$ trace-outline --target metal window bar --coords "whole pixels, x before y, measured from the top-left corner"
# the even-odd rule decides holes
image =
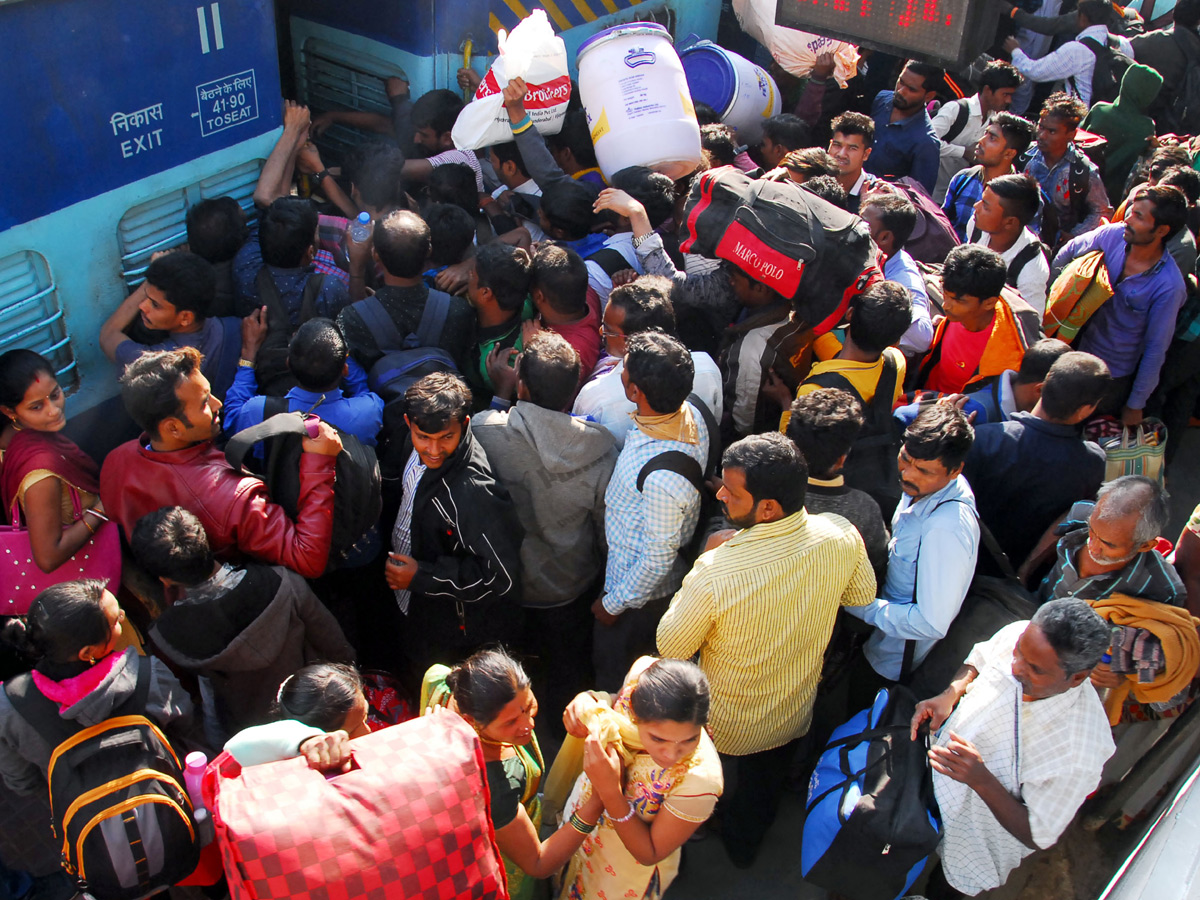
[[[186,216],[190,207],[203,200],[224,196],[232,196],[247,214],[247,219],[252,225],[257,219],[257,210],[253,203],[253,194],[265,159],[256,159],[208,177],[185,187],[135,206],[128,210],[118,224],[118,239],[120,247],[122,276],[130,291],[142,282],[151,257],[155,252],[180,246],[186,242]]]
[[[77,366],[70,343],[70,335],[48,264],[42,255],[31,251],[23,251],[0,259],[0,352],[16,348],[27,348],[40,353],[50,361],[64,390],[69,392],[77,388],[79,380]]]
[[[403,69],[393,63],[373,55],[353,52],[323,39],[309,38],[303,44],[301,50],[301,75],[299,91],[303,99],[316,113],[333,110],[353,110],[379,113],[390,118],[391,110],[384,83],[387,77],[407,78]],[[349,150],[367,140],[380,140],[381,136],[335,122],[316,139],[319,150],[338,160]]]

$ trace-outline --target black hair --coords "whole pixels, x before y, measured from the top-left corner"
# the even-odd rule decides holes
[[[194,346],[184,346],[176,349],[143,353],[127,366],[120,380],[122,400],[130,416],[142,430],[152,436],[159,436],[158,429],[163,420],[172,417],[184,420],[184,406],[177,393],[178,389],[193,373],[200,371],[202,356]]]
[[[459,711],[484,727],[494,721],[504,707],[513,701],[519,692],[530,686],[530,681],[521,664],[502,649],[486,649],[478,651],[450,671],[446,677],[446,684],[450,688]]]
[[[677,339],[657,331],[644,331],[627,337],[625,363],[629,381],[641,390],[649,406],[656,414],[663,415],[674,413],[680,409],[693,389],[694,365],[691,355]]]
[[[142,569],[155,578],[166,578],[187,586],[200,584],[212,576],[215,562],[204,526],[194,514],[180,506],[164,506],[139,518],[129,539],[132,551]]]
[[[818,175],[807,178],[803,183],[797,185],[838,208],[845,209],[847,204],[848,197],[847,193],[835,176],[829,175]]]
[[[362,692],[362,678],[354,668],[345,664],[318,663],[303,667],[284,680],[279,689],[274,707],[275,716],[279,719],[297,720],[308,726],[328,732],[342,729],[346,719]]]
[[[791,114],[779,114],[766,119],[762,125],[762,134],[773,142],[791,151],[800,149],[811,145],[811,130],[808,124],[798,116]]]
[[[902,249],[911,236],[917,222],[917,210],[914,204],[906,197],[886,191],[872,193],[862,201],[862,206],[876,209],[880,214],[880,222],[883,229],[892,232],[893,238],[894,252]]]
[[[855,394],[834,388],[824,388],[802,395],[793,401],[786,434],[796,445],[808,464],[810,474],[817,479],[827,479],[836,475],[835,465],[849,452],[865,421],[861,404]]]
[[[812,178],[820,175],[835,176],[839,174],[838,167],[826,149],[819,147],[808,147],[797,150],[791,151],[781,160],[783,166],[808,178]]]
[[[259,226],[259,240],[263,263],[282,268],[296,268],[302,265],[306,252],[314,246],[319,219],[317,210],[309,200],[292,197],[279,197],[263,212]]]
[[[840,133],[844,135],[858,135],[864,137],[864,146],[869,149],[872,145],[875,131],[874,122],[871,117],[859,112],[845,112],[835,118],[831,125],[831,134]]]
[[[561,245],[546,243],[539,246],[532,260],[530,287],[541,291],[551,309],[562,315],[576,315],[585,311],[587,307],[588,271],[585,262],[574,250]]]
[[[1111,626],[1085,600],[1070,597],[1050,601],[1039,607],[1030,621],[1039,628],[1054,651],[1065,676],[1069,677],[1079,672],[1092,670],[1100,661],[1112,641]]]
[[[411,122],[414,129],[431,128],[438,136],[452,131],[455,122],[464,105],[462,98],[456,92],[445,89],[438,89],[426,93],[416,100],[411,106]]]
[[[849,334],[855,345],[866,353],[882,354],[885,349],[898,343],[912,323],[912,302],[910,293],[904,285],[893,281],[875,282],[851,301],[849,316]]]
[[[499,144],[492,145],[491,150],[502,164],[510,162],[516,165],[521,174],[528,178],[531,176],[527,169],[522,156],[515,141],[507,141]]]
[[[1190,206],[1195,205],[1200,199],[1200,173],[1189,166],[1172,166],[1156,180],[1158,186],[1172,186],[1181,190]]]
[[[927,63],[909,59],[904,67],[921,77],[923,81],[923,87],[926,92],[942,90],[945,85],[945,70],[941,67]]]
[[[996,112],[992,117],[991,122],[999,126],[1007,147],[1019,155],[1025,152],[1036,137],[1037,126],[1027,119],[1008,111]]]
[[[565,179],[551,184],[543,189],[540,206],[550,226],[562,232],[565,240],[573,241],[588,237],[596,217],[593,208],[600,189],[592,184],[570,179]]]
[[[106,642],[111,632],[111,627],[100,605],[106,590],[106,582],[97,578],[60,582],[43,590],[33,601],[24,619],[15,617],[7,621],[0,632],[0,638],[35,663],[44,661],[54,664],[79,663],[79,652],[85,647]]]
[[[373,243],[375,252],[386,271],[394,277],[413,278],[421,275],[430,256],[431,250],[430,228],[418,214],[403,210],[399,210],[377,220],[373,229]]]
[[[1142,186],[1133,193],[1131,203],[1147,199],[1152,205],[1155,228],[1166,225],[1169,231],[1162,239],[1163,244],[1170,240],[1186,225],[1188,203],[1183,191],[1171,185],[1156,184],[1154,187]]]
[[[622,329],[626,336],[654,329],[672,335],[676,333],[676,318],[670,297],[673,284],[665,277],[643,275],[633,281],[613,289],[609,297],[609,304],[616,303],[625,315]]]
[[[187,241],[189,250],[211,263],[223,262],[232,259],[247,239],[249,232],[244,213],[237,201],[228,195],[204,200],[188,208],[186,221]]]
[[[479,288],[490,288],[499,307],[507,312],[520,310],[528,297],[531,278],[531,261],[525,250],[498,241],[477,247],[475,254],[475,269]]]
[[[1173,19],[1175,27],[1195,31],[1200,24],[1200,0],[1178,0],[1173,10]]]
[[[162,291],[167,302],[174,306],[177,312],[191,311],[196,319],[202,321],[210,315],[216,294],[216,275],[211,263],[194,253],[183,251],[176,251],[159,257],[151,262],[145,273],[145,279],[149,284]]]
[[[693,104],[698,124],[702,126],[721,123],[721,117],[710,105],[693,99]]]
[[[1087,114],[1088,108],[1079,97],[1060,91],[1051,94],[1043,103],[1040,116],[1048,118],[1057,118],[1065,124],[1068,130],[1076,129]]]
[[[437,266],[453,265],[462,261],[466,253],[473,244],[476,234],[476,224],[471,215],[458,206],[446,203],[434,203],[427,208],[424,215],[430,234],[431,248],[429,262]]]
[[[525,347],[519,359],[519,376],[529,393],[530,401],[541,408],[553,411],[566,411],[579,388],[580,358],[575,348],[557,333],[550,331],[540,331]]]
[[[1191,167],[1190,154],[1185,146],[1174,144],[1158,147],[1152,155],[1148,167],[1148,174],[1156,181],[1162,177],[1169,169],[1175,166]]]
[[[949,473],[964,463],[972,445],[974,437],[973,429],[965,414],[955,406],[935,404],[924,408],[904,432],[903,447],[911,458],[925,461],[938,460]]]
[[[656,661],[642,672],[631,692],[630,702],[635,719],[641,723],[668,721],[703,726],[708,722],[710,703],[710,690],[707,677],[698,665],[687,660],[664,658]]]
[[[565,149],[570,150],[577,164],[584,169],[596,167],[597,163],[590,127],[588,124],[585,111],[581,108],[568,111],[563,121],[562,127],[557,134],[545,136],[546,145],[551,149]],[[577,96],[577,91],[573,91],[572,96]]]
[[[461,424],[467,419],[471,403],[471,391],[459,375],[448,372],[434,372],[423,377],[408,388],[404,397],[407,417],[419,430],[428,434],[435,434],[446,429],[450,422]]]
[[[1044,379],[1040,401],[1044,412],[1053,419],[1062,421],[1068,419],[1082,407],[1099,403],[1111,384],[1110,372],[1104,361],[1089,353],[1070,351],[1060,356],[1053,364]]]
[[[397,208],[407,208],[406,183],[403,170],[406,159],[398,147],[378,141],[369,141],[351,151],[355,157],[353,165],[345,168],[351,168],[352,174],[350,180],[358,192],[363,204],[383,214]]]
[[[993,297],[999,297],[1006,283],[1007,265],[999,254],[988,248],[975,244],[960,244],[950,250],[943,265],[943,280],[944,290],[960,296],[969,295],[984,301]]]
[[[701,125],[701,146],[709,155],[713,166],[733,165],[738,153],[738,143],[733,130],[730,126],[723,124]]]
[[[1004,60],[992,60],[984,66],[980,76],[980,88],[988,88],[994,91],[1004,89],[1014,89],[1020,86],[1021,80],[1020,72],[1010,63]]]
[[[1022,227],[1027,226],[1038,213],[1040,206],[1040,189],[1038,184],[1030,175],[1023,173],[1015,173],[996,177],[987,182],[984,189],[991,189],[1000,200],[1005,215],[1016,217]]]
[[[791,515],[804,507],[809,471],[806,461],[795,443],[779,432],[767,432],[742,438],[727,448],[722,456],[722,470],[737,469],[744,473],[746,489],[756,503],[771,499],[778,502],[785,515]]]
[[[1114,10],[1110,0],[1080,0],[1077,6],[1078,12],[1087,18],[1091,25],[1110,25],[1114,19]]]
[[[322,393],[335,389],[343,376],[348,354],[348,345],[342,333],[333,320],[322,317],[314,317],[301,324],[289,343],[287,361],[288,369],[296,379],[300,388],[311,392]]]
[[[624,191],[642,204],[645,209],[652,228],[657,228],[673,214],[674,204],[674,183],[667,176],[642,166],[631,166],[616,172],[610,180],[611,186]]]
[[[460,207],[473,217],[480,212],[479,197],[476,178],[473,170],[464,163],[451,163],[435,167],[429,175],[428,184],[428,196],[431,202],[449,203]]]
[[[56,378],[55,370],[51,363],[38,353],[28,349],[18,348],[6,352],[0,355],[0,406],[14,409],[24,401],[25,394],[33,383],[44,373]]]
[[[1014,384],[1026,385],[1043,383],[1050,369],[1059,358],[1071,350],[1069,345],[1057,339],[1051,338],[1043,338],[1030,346],[1023,356],[1019,369],[1013,379]]]

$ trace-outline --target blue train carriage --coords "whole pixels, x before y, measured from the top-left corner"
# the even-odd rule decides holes
[[[170,0],[11,0],[0,3],[0,57],[6,61],[6,85],[0,98],[9,176],[0,198],[0,352],[16,347],[34,348],[52,360],[70,397],[71,433],[98,452],[108,442],[86,440],[107,424],[103,403],[116,395],[115,372],[97,344],[100,325],[142,277],[152,252],[184,243],[186,209],[201,199],[231,194],[249,211],[259,171],[278,134],[282,107],[272,0],[219,0],[201,3]]]
[[[322,0],[291,0],[288,36],[291,45],[290,66],[298,98],[317,112],[333,109],[354,109],[388,114],[391,110],[382,85],[387,76],[407,77],[414,97],[434,88],[457,89],[456,73],[469,53],[470,64],[483,75],[497,53],[496,34],[501,28],[510,30],[534,8],[543,8],[564,40],[575,77],[574,56],[580,44],[598,31],[631,21],[653,21],[666,26],[679,41],[691,34],[715,39],[721,0],[545,0],[531,4],[515,0],[457,0],[453,3],[411,2],[385,7],[373,0],[343,0],[335,5]],[[351,128],[333,124],[317,143],[334,155],[365,137]]]

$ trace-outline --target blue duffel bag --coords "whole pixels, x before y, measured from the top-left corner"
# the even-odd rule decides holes
[[[907,688],[896,686],[880,690],[870,708],[862,711],[834,731],[816,766],[809,786],[801,850],[801,872],[803,879],[854,900],[893,900],[906,894],[941,839],[941,825],[937,812],[928,757],[928,726],[923,722],[919,739],[910,740],[910,723],[916,707],[915,697]]]

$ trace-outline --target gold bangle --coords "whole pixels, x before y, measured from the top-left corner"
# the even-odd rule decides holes
[[[91,535],[95,535],[95,530],[90,524],[85,517],[86,514],[81,514],[79,521],[83,523]]]

